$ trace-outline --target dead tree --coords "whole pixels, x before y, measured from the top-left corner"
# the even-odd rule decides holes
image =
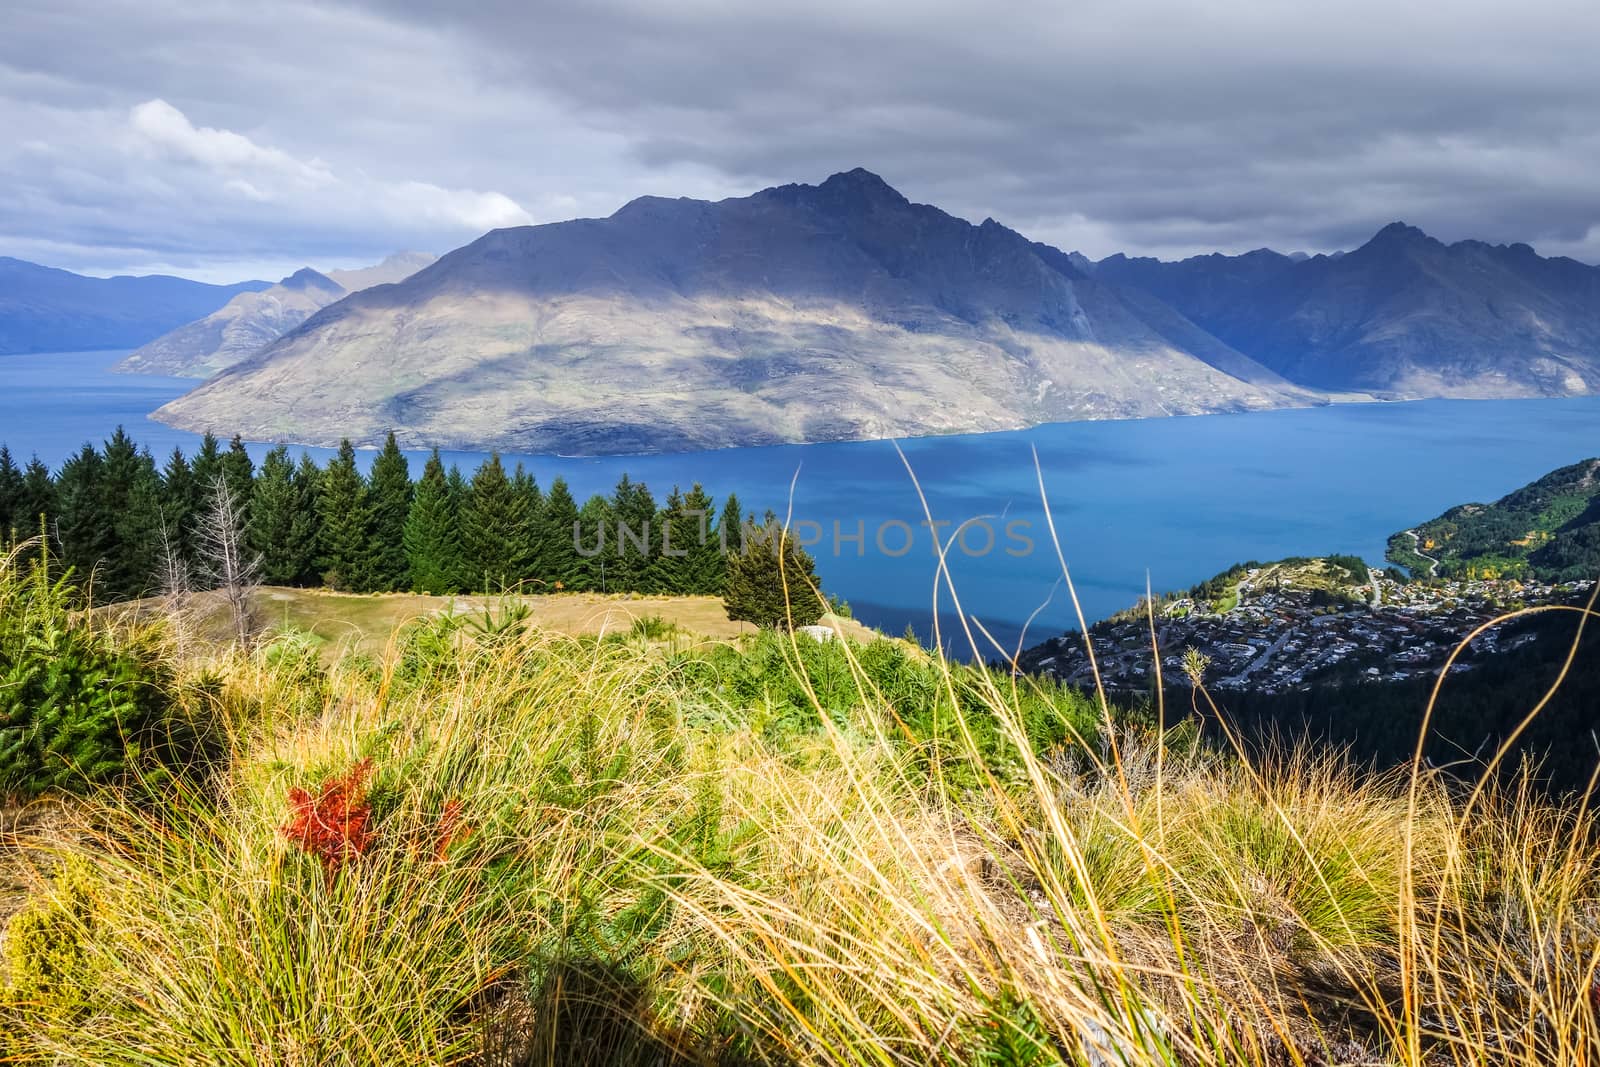
[[[228,609],[235,640],[242,646],[248,644],[252,633],[251,597],[261,583],[259,557],[249,551],[246,545],[242,512],[222,477],[215,478],[211,488],[209,505],[200,517],[196,532],[200,573],[209,586],[221,595]]]
[[[160,529],[160,548],[159,573],[162,609],[176,640],[180,657],[186,655],[189,647],[189,612],[193,589],[191,569],[163,516]]]

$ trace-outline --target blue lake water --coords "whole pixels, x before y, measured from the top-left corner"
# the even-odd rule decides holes
[[[1433,401],[1151,420],[1054,424],[1024,431],[908,440],[900,444],[924,491],[935,523],[980,519],[951,550],[950,567],[963,608],[1009,647],[1032,612],[1048,601],[1029,629],[1030,641],[1061,631],[1073,618],[1042,509],[1032,454],[1036,450],[1061,543],[1087,617],[1093,620],[1132,604],[1149,583],[1158,590],[1186,587],[1239,561],[1342,551],[1380,562],[1387,536],[1462,502],[1493,499],[1558,466],[1600,453],[1600,397],[1555,400]],[[803,536],[821,537],[812,547],[826,588],[850,601],[857,617],[897,634],[910,622],[925,638],[931,629],[936,572],[933,539],[914,485],[892,443],[867,442],[725,450],[691,454],[590,459],[516,455],[545,486],[559,473],[581,497],[609,490],[624,470],[663,498],[672,486],[701,481],[718,499],[733,490],[749,509],[790,509]],[[160,457],[176,445],[190,452],[199,438],[149,420],[146,414],[194,385],[190,380],[109,373],[124,352],[0,356],[0,436],[22,460],[34,452],[54,467],[88,439],[101,440],[119,423]],[[450,453],[469,473],[482,454]],[[939,590],[940,612],[951,609],[949,591]]]

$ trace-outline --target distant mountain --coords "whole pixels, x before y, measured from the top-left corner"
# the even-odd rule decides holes
[[[370,268],[321,273],[306,267],[263,291],[241,293],[221,308],[143,345],[115,368],[120,371],[204,378],[236,365],[296,327],[320,309],[356,291],[376,285],[398,282],[435,260],[424,253],[399,253]]]
[[[814,185],[789,185],[719,202],[642,197],[609,217],[494,231],[398,284],[358,293],[320,311],[275,344],[160,410],[155,417],[182,427],[312,443],[375,442],[393,428],[405,443],[593,454],[995,430],[1061,420],[1247,410],[1321,402],[1199,328],[1156,297],[1101,282],[1067,256],[988,220],[977,226],[906,199],[876,176],[859,169]]]
[[[1553,472],[1491,504],[1467,504],[1454,507],[1437,518],[1389,538],[1389,558],[1420,578],[1529,578],[1560,582],[1600,578],[1600,459],[1588,459]]]
[[[1394,222],[1352,253],[1298,259],[1263,249],[1240,256],[1209,255],[1172,263],[1114,256],[1095,264],[1095,276],[1110,283],[1136,286],[1162,299],[1233,348],[1300,384],[1325,390],[1356,390],[1397,397],[1485,397],[1578,395],[1600,390],[1600,269],[1566,258],[1542,258],[1525,244],[1493,245],[1471,240],[1445,245],[1413,227]]]
[[[211,285],[169,276],[126,276],[94,278],[7,257],[0,257],[0,354],[128,348],[142,344],[167,331],[216,310],[237,294],[268,289],[270,282],[249,281],[227,286]]]

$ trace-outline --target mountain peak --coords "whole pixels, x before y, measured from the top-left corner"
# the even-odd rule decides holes
[[[304,267],[283,279],[278,284],[286,289],[301,290],[310,288],[327,289],[340,289],[344,288],[325,275],[309,267]]]
[[[861,167],[833,174],[818,186],[819,191],[832,194],[875,199],[888,199],[899,202],[905,202],[906,198],[876,174]]]
[[[1379,244],[1386,245],[1414,245],[1432,241],[1423,230],[1400,221],[1395,221],[1381,228],[1367,244],[1372,245]]]

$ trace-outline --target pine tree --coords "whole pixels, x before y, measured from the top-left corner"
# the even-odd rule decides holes
[[[370,544],[371,520],[366,483],[357,467],[354,449],[349,440],[345,439],[321,476],[318,509],[320,521],[319,564],[325,584],[339,590],[363,592],[370,588]]]
[[[205,508],[204,500],[209,498],[210,489],[216,477],[223,475],[223,467],[220,446],[217,438],[209,432],[202,437],[201,444],[190,463],[195,492],[191,514],[196,515]]]
[[[18,532],[18,509],[21,503],[24,486],[23,473],[15,463],[9,449],[0,443],[0,548],[9,543]],[[20,536],[27,537],[28,533],[24,532]]]
[[[557,590],[579,588],[583,579],[582,561],[575,547],[575,525],[579,520],[578,508],[565,480],[558,476],[553,481],[546,497],[539,524],[545,556],[544,571],[549,588]]]
[[[656,519],[661,532],[659,549],[654,558],[654,573],[651,581],[657,591],[677,595],[685,595],[693,593],[689,557],[701,532],[700,524],[695,516],[688,513],[684,496],[675,484]]]
[[[407,558],[404,539],[407,517],[413,500],[408,461],[398,447],[395,435],[391,430],[371,469],[369,481],[369,499],[372,518],[371,587],[379,591],[393,591],[410,588]]]
[[[427,461],[415,491],[403,536],[412,590],[434,594],[448,594],[460,591],[463,566],[456,499],[436,448]]]
[[[686,546],[688,551],[685,563],[685,592],[696,595],[720,595],[724,584],[725,567],[716,531],[714,527],[714,502],[699,483],[695,483],[684,497],[683,507],[686,514],[693,517],[694,542]],[[678,545],[677,533],[674,533],[674,546]]]
[[[56,484],[48,468],[35,453],[31,458],[23,473],[22,489],[19,502],[14,508],[14,518],[19,531],[27,537],[37,533],[41,523],[54,514],[57,508]]]
[[[190,564],[194,563],[193,534],[194,517],[198,509],[198,489],[193,472],[181,449],[175,447],[162,471],[162,509],[168,536],[175,542],[182,560]]]
[[[518,542],[517,551],[523,561],[523,578],[538,582],[538,587],[545,587],[549,582],[543,575],[546,553],[541,535],[543,531],[541,525],[545,504],[544,497],[536,481],[519,462],[512,477],[512,489],[521,502],[519,509],[525,518],[515,535]]]
[[[320,582],[318,555],[321,538],[321,523],[319,507],[322,472],[308,454],[302,452],[293,480],[296,496],[296,503],[290,536],[292,543],[296,546],[295,557],[299,568],[293,581],[295,585],[314,586]]]
[[[311,567],[315,552],[314,525],[307,523],[300,512],[305,502],[295,467],[285,446],[279,445],[267,454],[254,481],[251,506],[246,521],[245,542],[250,552],[260,559],[260,578],[268,584],[291,585],[299,582]]]
[[[132,478],[127,488],[125,506],[116,519],[122,585],[114,592],[123,597],[139,597],[152,594],[159,588],[163,557],[162,527],[163,523],[161,479],[149,450],[141,450],[133,467]]]
[[[769,511],[762,526],[752,528],[742,550],[728,557],[728,571],[724,599],[727,615],[731,620],[752,622],[764,629],[787,629],[816,623],[823,614],[824,604],[817,585],[813,559]]]
[[[220,458],[221,471],[238,515],[246,522],[253,489],[254,466],[240,435],[234,435],[227,451]],[[206,487],[210,483],[201,481],[201,486]]]
[[[656,558],[660,540],[655,501],[644,483],[631,481],[627,474],[623,474],[614,490],[611,505],[615,520],[614,527],[607,533],[613,537],[611,558],[613,573],[608,577],[612,588],[621,591],[656,592]]]
[[[63,464],[56,481],[57,505],[52,524],[52,534],[60,546],[62,561],[76,573],[77,583],[86,588],[93,583],[98,585],[98,568],[113,546],[112,516],[105,506],[104,461],[96,447],[86,442],[78,452]]]
[[[575,539],[577,562],[573,587],[578,590],[607,592],[616,590],[615,575],[615,547],[616,525],[611,500],[597,493],[582,506],[578,518],[578,531]]]
[[[516,491],[497,453],[493,453],[474,473],[460,517],[461,536],[466,576],[470,588],[485,591],[501,590],[515,585],[526,572],[527,498]]]
[[[744,538],[744,517],[737,495],[730,493],[721,512],[716,531],[716,538],[721,564],[721,573],[716,583],[716,591],[719,595],[725,591],[729,569],[729,559],[742,550]]]

